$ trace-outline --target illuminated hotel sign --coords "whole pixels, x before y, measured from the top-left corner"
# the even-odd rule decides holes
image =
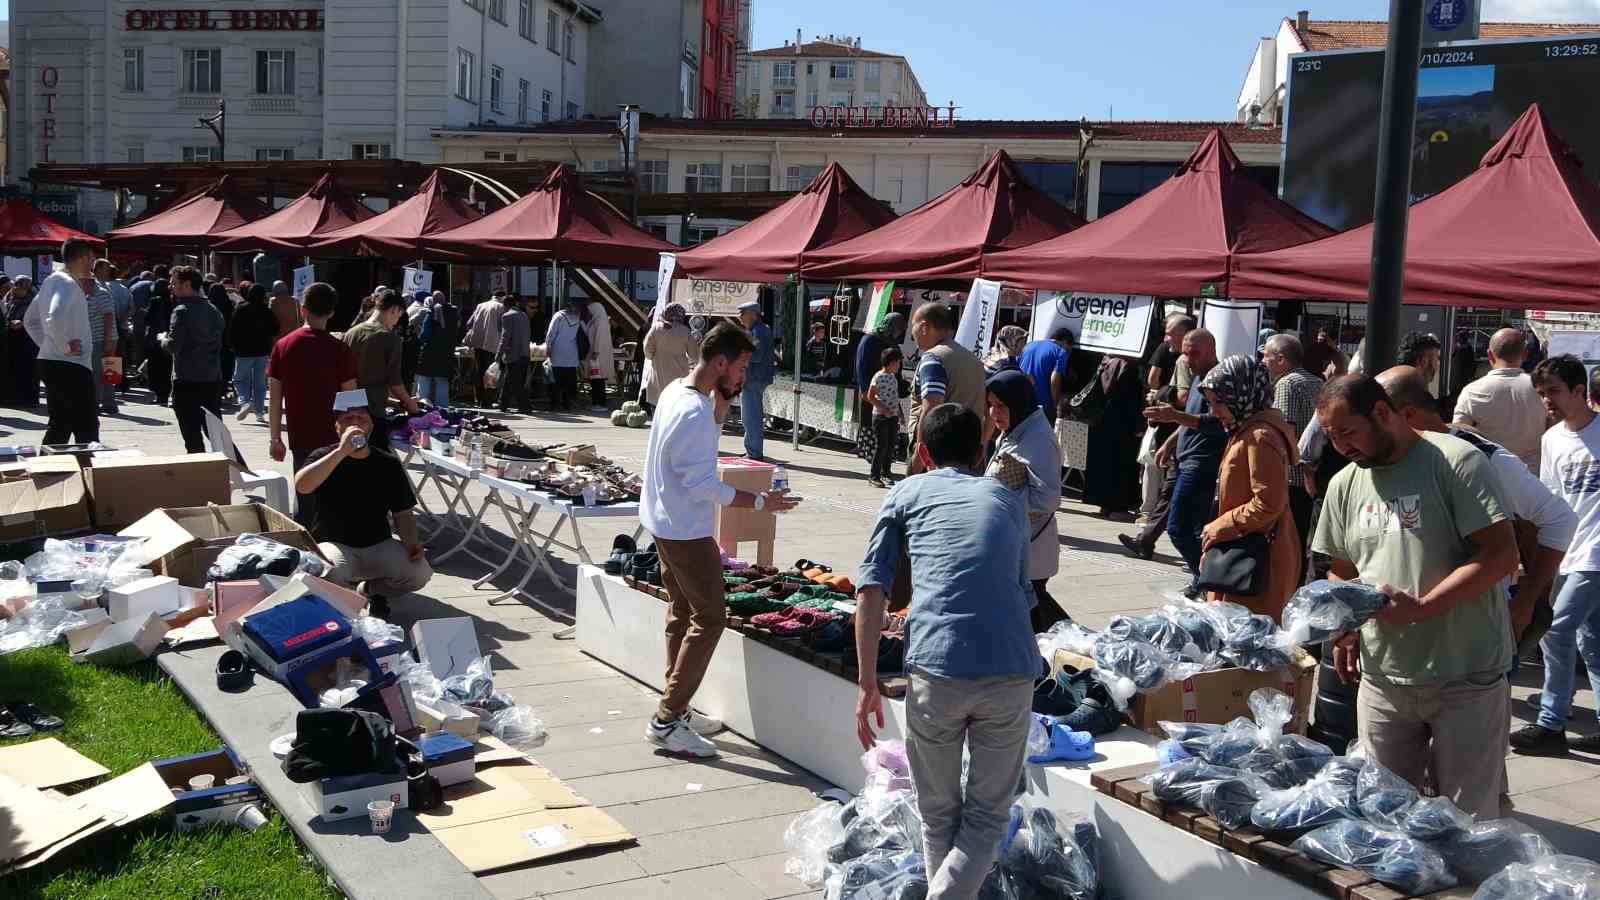
[[[812,124],[820,128],[915,128],[920,129],[953,127],[956,123],[955,111],[957,107],[952,103],[947,107],[917,107],[817,106],[811,108],[809,117]]]
[[[131,31],[197,31],[220,30],[245,31],[321,31],[324,27],[324,11],[315,9],[297,10],[212,10],[193,9],[173,10],[149,10],[133,9],[125,14],[125,28]]]

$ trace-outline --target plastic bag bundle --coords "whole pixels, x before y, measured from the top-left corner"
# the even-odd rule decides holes
[[[544,723],[537,716],[532,708],[525,705],[513,705],[503,709],[483,721],[482,725],[499,739],[519,750],[534,749],[543,745],[548,736]]]
[[[1199,758],[1190,758],[1158,769],[1146,777],[1153,794],[1164,802],[1199,807],[1201,794],[1206,785],[1237,777],[1240,770],[1210,764]]]
[[[844,827],[842,836],[827,849],[828,862],[840,864],[874,851],[891,851],[897,853],[922,852],[920,816],[916,808],[914,795],[908,791],[889,791],[874,793],[865,792],[854,800],[840,816]]]
[[[1052,661],[1058,650],[1065,650],[1087,657],[1092,656],[1094,646],[1100,635],[1073,621],[1064,620],[1054,624],[1049,630],[1036,636],[1042,658]]]
[[[1365,821],[1341,820],[1321,827],[1294,841],[1292,848],[1327,864],[1357,869],[1409,895],[1426,894],[1454,887],[1458,883],[1439,852],[1425,844],[1400,832],[1383,829]]]
[[[842,818],[845,806],[834,802],[825,802],[793,820],[785,829],[784,844],[790,855],[784,866],[785,873],[800,880],[810,887],[821,885],[827,872],[829,848],[841,840],[845,830]]]
[[[928,878],[923,857],[918,853],[874,852],[843,864],[829,882],[824,895],[827,900],[925,900],[928,889]]]
[[[1203,757],[1210,745],[1224,730],[1224,726],[1208,723],[1197,723],[1160,721],[1159,725],[1171,740],[1179,744],[1185,752],[1191,756]]]
[[[403,643],[405,639],[405,630],[399,626],[391,624],[380,618],[368,615],[355,618],[351,623],[353,633],[371,647],[393,642]]]
[[[1189,641],[1203,656],[1208,657],[1218,653],[1223,647],[1222,635],[1214,619],[1201,607],[1192,605],[1170,607],[1163,608],[1169,612],[1173,620],[1189,637]]]
[[[251,580],[263,575],[290,576],[300,571],[315,576],[325,575],[326,567],[322,560],[314,554],[253,534],[239,535],[234,544],[224,549],[206,574],[210,580]]]
[[[1514,819],[1496,819],[1475,824],[1459,835],[1434,845],[1444,857],[1453,874],[1464,884],[1478,884],[1511,865],[1533,863],[1556,852],[1547,840],[1536,831]]]
[[[99,618],[96,610],[69,609],[67,600],[58,597],[33,600],[12,618],[0,620],[0,655],[38,647],[48,646],[57,642],[65,632]]]
[[[1363,817],[1382,826],[1397,829],[1403,828],[1409,809],[1420,800],[1420,796],[1412,785],[1378,763],[1368,760],[1364,764],[1357,781],[1357,805]]]
[[[1192,642],[1188,631],[1181,627],[1172,614],[1163,608],[1146,615],[1137,617],[1116,616],[1111,619],[1105,631],[1105,637],[1119,641],[1140,641],[1151,645],[1167,657],[1180,657]]]
[[[1341,820],[1359,818],[1359,810],[1355,802],[1356,781],[1360,766],[1345,760],[1334,760],[1303,785],[1273,791],[1265,795],[1250,814],[1250,822],[1265,832],[1302,832]]]
[[[442,695],[442,682],[435,676],[427,665],[416,660],[408,653],[400,653],[395,668],[395,673],[400,681],[405,682],[410,688],[413,697],[418,701],[431,705],[437,703]]]
[[[898,739],[878,742],[861,756],[861,763],[867,777],[862,793],[884,793],[892,791],[913,791],[913,786],[905,743]]]
[[[1388,599],[1373,587],[1354,581],[1315,580],[1298,589],[1285,606],[1282,617],[1284,631],[1297,643],[1319,643],[1342,633],[1356,630],[1380,611]]]
[[[1259,804],[1264,796],[1269,796],[1271,792],[1267,783],[1262,779],[1249,773],[1241,772],[1234,776],[1206,784],[1201,789],[1198,805],[1227,829],[1238,829],[1251,824],[1253,811]]]
[[[1097,642],[1093,654],[1098,671],[1124,679],[1132,685],[1135,691],[1112,689],[1113,697],[1131,696],[1138,690],[1151,690],[1161,686],[1167,679],[1167,659],[1154,645],[1136,640],[1107,640]]]
[[[1222,645],[1221,658],[1237,667],[1255,671],[1268,671],[1292,664],[1295,643],[1270,617],[1252,613],[1241,605],[1225,602],[1206,604],[1205,609],[1218,630]]]
[[[1600,895],[1600,865],[1584,858],[1568,855],[1551,855],[1533,862],[1513,864],[1484,882],[1473,896],[1473,900],[1592,900]]]
[[[456,703],[475,706],[489,700],[494,691],[491,662],[488,656],[469,661],[465,672],[445,678],[440,683],[441,696]]]
[[[1024,800],[1020,827],[1004,848],[1000,860],[1003,867],[1024,890],[1023,897],[1034,896],[1083,900],[1094,900],[1099,894],[1098,865],[1098,836],[1092,823],[1081,819],[1062,821],[1048,809],[1032,807]]]
[[[1475,818],[1459,809],[1449,798],[1439,797],[1421,798],[1407,810],[1402,826],[1406,834],[1419,840],[1434,841],[1448,840],[1464,834],[1472,827]]]

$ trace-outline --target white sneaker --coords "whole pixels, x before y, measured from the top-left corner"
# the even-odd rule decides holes
[[[252,407],[247,404],[246,405],[242,405],[236,414],[236,419],[239,421],[243,421],[249,416],[252,411]]]
[[[255,420],[258,425],[262,425],[266,424],[266,420],[262,413],[256,410],[255,415]]]
[[[703,736],[710,736],[725,730],[726,726],[724,722],[716,717],[710,716],[692,710],[682,718],[696,734]]]
[[[645,737],[650,742],[666,750],[671,754],[699,758],[713,758],[719,756],[719,751],[713,743],[696,733],[682,719],[667,726],[659,726],[652,716],[646,727]]]

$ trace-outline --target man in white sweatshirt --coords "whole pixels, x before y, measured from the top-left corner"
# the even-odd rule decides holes
[[[48,421],[43,444],[98,441],[97,383],[99,375],[91,366],[92,338],[85,292],[80,283],[90,279],[98,247],[85,239],[71,238],[63,243],[61,255],[65,268],[46,277],[24,318],[24,328],[38,347],[38,369],[45,386]]]

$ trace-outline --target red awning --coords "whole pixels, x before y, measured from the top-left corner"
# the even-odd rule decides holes
[[[271,210],[253,197],[234,190],[227,175],[214,183],[165,209],[122,228],[109,232],[107,238],[113,248],[120,252],[158,252],[173,249],[200,249],[212,243],[217,235],[270,214]]]
[[[1077,216],[1025,181],[1006,152],[1000,150],[973,174],[947,192],[873,231],[806,255],[802,271],[806,278],[817,280],[848,280],[965,281],[984,274],[987,254],[1023,247],[1060,235],[1084,224]]]
[[[309,191],[270,215],[219,234],[214,249],[227,252],[244,252],[257,251],[290,255],[303,254],[307,246],[326,234],[372,217],[376,213],[342,187],[331,175],[323,175]]]
[[[1471,174],[1445,190],[1412,206],[1408,216],[1404,293],[1405,302],[1514,308],[1555,308],[1600,311],[1600,191],[1534,104],[1516,121]],[[1231,284],[1235,297],[1366,299],[1370,280],[1372,225],[1366,225],[1308,244],[1236,258]]]
[[[459,253],[475,261],[533,264],[555,260],[580,265],[656,269],[660,252],[674,252],[680,249],[638,228],[608,204],[583,189],[575,172],[567,166],[559,166],[537,187],[512,204],[465,225],[424,239],[424,249]]]
[[[59,253],[63,242],[70,238],[79,238],[103,245],[103,240],[93,235],[71,228],[44,215],[23,197],[10,197],[0,204],[0,253],[16,256]]]
[[[463,199],[446,194],[441,177],[436,171],[426,179],[413,197],[368,219],[327,233],[306,248],[307,255],[323,257],[377,256],[398,262],[413,262],[423,257],[422,238],[443,232],[477,220],[482,214]],[[444,254],[447,259],[457,254]]]
[[[892,210],[860,188],[838,163],[829,164],[806,188],[780,206],[723,235],[677,255],[676,270],[684,276],[748,282],[779,282],[797,273],[811,253],[865,233],[896,218]]]
[[[995,254],[986,261],[985,274],[1009,286],[1178,297],[1199,295],[1202,286],[1211,282],[1226,298],[1230,259],[1237,253],[1268,251],[1324,237],[1333,231],[1283,201],[1251,180],[1219,130],[1213,130],[1169,179],[1126,206],[1076,231],[1018,250]]]

